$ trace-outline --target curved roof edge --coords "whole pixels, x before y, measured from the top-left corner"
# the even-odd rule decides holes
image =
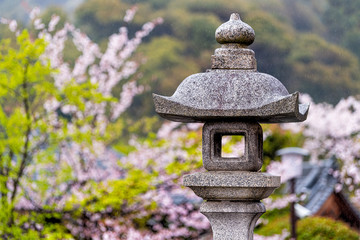
[[[227,120],[233,120],[256,121],[262,123],[274,123],[297,122],[301,122],[306,120],[309,108],[309,104],[299,104],[299,91],[284,97],[276,101],[256,108],[244,109],[204,109],[187,106],[175,101],[170,97],[160,96],[162,95],[153,94],[153,98],[155,105],[155,111],[164,118],[173,121],[190,123],[188,122],[204,122],[218,120],[226,121]]]

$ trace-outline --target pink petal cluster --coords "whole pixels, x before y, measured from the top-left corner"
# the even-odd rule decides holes
[[[288,238],[290,234],[285,230],[283,230],[281,234],[278,234],[270,236],[262,236],[255,234],[254,235],[254,240],[284,240]]]
[[[288,206],[290,202],[296,202],[298,199],[296,195],[292,194],[288,195],[285,195],[279,198],[274,199],[270,198],[263,199],[262,201],[265,206],[267,211],[270,211],[274,209],[282,209]]]
[[[335,106],[325,103],[314,103],[308,95],[303,94],[301,101],[310,103],[310,109],[308,117],[306,121],[302,123],[290,124],[283,124],[282,127],[295,132],[301,131],[305,137],[304,148],[310,151],[311,155],[311,161],[317,162],[321,159],[334,157],[340,161],[341,168],[337,171],[333,171],[332,174],[339,179],[339,183],[336,187],[336,191],[341,191],[344,185],[351,192],[354,199],[360,199],[359,192],[355,191],[360,188],[360,101],[358,98],[351,96],[345,99],[340,100]]]

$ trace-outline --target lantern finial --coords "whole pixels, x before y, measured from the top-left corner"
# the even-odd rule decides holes
[[[250,45],[254,42],[255,37],[255,33],[252,27],[242,21],[241,22],[240,15],[237,13],[232,13],[229,21],[219,26],[216,31],[215,34],[216,41],[221,44],[234,44],[232,43],[238,44],[244,47],[246,47]]]

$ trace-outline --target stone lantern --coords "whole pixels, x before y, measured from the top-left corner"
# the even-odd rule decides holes
[[[161,116],[169,120],[183,122],[204,122],[203,133],[202,155],[204,168],[209,171],[195,173],[184,176],[183,184],[191,189],[199,196],[205,200],[199,209],[209,220],[212,227],[214,240],[253,239],[253,231],[257,220],[265,211],[265,206],[259,201],[270,195],[280,184],[280,177],[260,172],[263,162],[263,136],[262,129],[259,123],[275,123],[304,121],[307,116],[309,106],[305,104],[299,104],[299,92],[290,94],[279,80],[267,74],[257,72],[255,53],[247,47],[254,42],[255,36],[254,30],[247,24],[241,21],[239,14],[232,14],[229,21],[221,25],[215,32],[216,41],[221,44],[221,48],[216,49],[212,59],[212,68],[204,73],[195,74],[188,77],[180,84],[171,98],[154,94],[153,98],[156,112]],[[245,137],[244,155],[237,157],[222,157],[222,137],[238,135]]]

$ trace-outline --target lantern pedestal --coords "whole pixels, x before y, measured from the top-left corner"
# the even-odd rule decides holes
[[[201,205],[200,210],[209,220],[212,227],[214,240],[253,240],[253,232],[256,222],[261,215],[266,211],[265,207],[259,200],[266,198],[280,185],[280,177],[271,175],[266,173],[242,171],[211,171],[196,173],[184,176],[183,184],[193,190],[195,194],[201,197],[206,201]]]
[[[216,201],[208,201],[201,204],[200,210],[209,220],[211,224],[213,232],[213,240],[253,240],[253,233],[256,222],[262,214],[266,211],[265,207],[262,203],[258,202],[250,202]]]

